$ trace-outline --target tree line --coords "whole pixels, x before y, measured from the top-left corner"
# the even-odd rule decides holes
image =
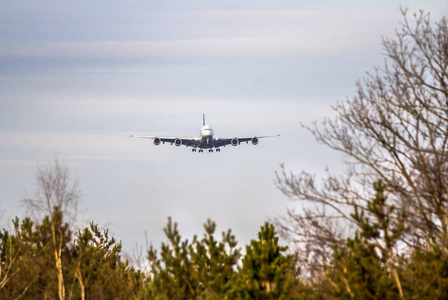
[[[17,217],[12,221],[14,229],[10,232],[4,228],[0,233],[1,272],[0,283],[0,299],[396,299],[402,297],[408,299],[446,299],[448,295],[448,257],[441,248],[435,245],[407,250],[395,258],[392,250],[400,240],[403,233],[407,231],[404,211],[402,221],[396,223],[389,220],[389,212],[385,212],[388,200],[383,182],[379,181],[374,184],[375,197],[368,202],[368,210],[373,218],[368,217],[357,208],[350,218],[361,224],[361,228],[341,243],[331,249],[328,260],[321,262],[319,272],[310,272],[301,261],[299,252],[287,251],[288,247],[280,245],[275,226],[268,222],[261,226],[257,239],[253,239],[243,252],[230,229],[222,234],[220,240],[216,238],[216,224],[210,220],[205,223],[202,237],[194,236],[192,240],[183,239],[178,229],[178,225],[169,218],[164,230],[167,241],[162,243],[160,249],[149,246],[144,263],[145,268],[137,268],[123,257],[121,244],[94,223],[74,233],[66,222],[60,209],[55,207],[51,216],[46,216],[36,224],[28,217],[20,221]]]
[[[60,209],[55,207],[51,216],[46,216],[39,223],[35,223],[28,217],[21,221],[17,217],[13,221],[14,228],[11,232],[5,229],[0,232],[1,273],[0,284],[0,299],[275,299],[302,295],[304,289],[298,276],[293,255],[285,253],[287,248],[279,245],[274,225],[266,222],[260,229],[257,240],[253,240],[246,246],[244,256],[231,230],[222,233],[222,240],[215,239],[216,224],[209,219],[204,225],[205,234],[200,238],[196,236],[190,241],[182,239],[175,222],[169,218],[165,231],[167,242],[161,244],[160,252],[151,246],[147,252],[145,264],[147,270],[136,268],[123,258],[121,243],[110,237],[107,230],[102,230],[93,222],[88,226],[74,234],[66,222]]]
[[[28,218],[12,220],[13,230],[0,230],[0,299],[448,299],[448,26],[445,18],[433,23],[429,14],[421,11],[409,18],[407,9],[402,9],[403,21],[394,38],[384,38],[385,63],[357,83],[357,94],[335,104],[336,117],[305,128],[321,143],[341,153],[348,170],[341,175],[328,172],[328,176],[319,180],[313,174],[288,172],[284,164],[277,173],[277,187],[292,200],[304,205],[298,209],[291,209],[283,216],[261,226],[258,236],[242,249],[230,229],[222,234],[221,239],[216,239],[216,224],[209,219],[204,225],[204,234],[183,240],[176,222],[169,218],[164,230],[167,240],[159,248],[149,247],[143,263],[147,268],[138,268],[122,257],[121,244],[94,223],[80,230],[74,230],[79,192],[67,169],[56,161],[54,165],[39,168],[37,175],[39,189],[35,197],[24,200],[29,209]],[[288,242],[288,247],[279,245],[279,234]]]

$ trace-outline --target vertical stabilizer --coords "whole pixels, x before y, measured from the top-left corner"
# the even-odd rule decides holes
[[[205,126],[206,125],[205,120],[205,115],[203,112],[203,126]]]

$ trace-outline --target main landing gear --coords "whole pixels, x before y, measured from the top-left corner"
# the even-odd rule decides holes
[[[193,148],[192,151],[192,152],[196,152],[203,153],[203,149],[201,149],[197,150],[197,148]],[[209,153],[212,153],[214,150],[213,149],[209,149]],[[215,152],[220,152],[220,149],[218,148],[214,149],[217,151]]]

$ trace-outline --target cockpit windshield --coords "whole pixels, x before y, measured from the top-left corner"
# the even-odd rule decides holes
[[[204,136],[213,136],[213,129],[211,127],[207,126],[203,126],[201,131],[201,135]]]

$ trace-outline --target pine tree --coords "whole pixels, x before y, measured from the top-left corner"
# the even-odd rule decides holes
[[[368,202],[366,210],[360,210],[355,207],[355,211],[351,216],[359,228],[355,233],[353,238],[348,238],[346,244],[340,247],[336,247],[333,255],[334,261],[327,278],[332,282],[334,295],[338,298],[371,299],[390,299],[403,298],[402,285],[397,270],[398,265],[395,257],[394,248],[399,238],[406,230],[405,221],[406,215],[402,208],[398,213],[396,207],[387,205],[387,198],[385,194],[385,185],[379,180],[373,186],[376,193],[374,199]]]
[[[4,230],[1,235],[1,248],[2,262],[11,262],[13,261],[10,278],[3,287],[0,294],[7,299],[9,298],[13,299],[19,297],[26,296],[30,298],[53,298],[65,296],[65,287],[64,280],[69,272],[67,252],[68,254],[68,244],[71,239],[71,232],[67,223],[63,221],[62,211],[55,207],[51,216],[46,216],[41,223],[36,225],[28,218],[24,219],[20,225],[18,217],[13,222],[15,230],[14,235]]]
[[[108,230],[101,231],[97,225],[91,222],[89,226],[78,232],[77,237],[71,247],[71,255],[73,262],[73,272],[79,287],[79,295],[81,299],[102,299],[117,298],[126,299],[138,296],[141,289],[141,280],[142,274],[130,267],[128,262],[121,259],[121,253],[122,247],[121,242],[116,242],[115,238],[109,236]]]
[[[430,247],[415,250],[407,260],[406,265],[406,269],[403,275],[404,279],[404,288],[408,295],[412,295],[416,298],[423,299],[448,299],[448,255],[442,251],[439,246],[430,246]]]
[[[14,299],[20,297],[26,293],[30,294],[29,290],[37,280],[41,268],[40,267],[43,263],[43,257],[39,255],[39,251],[35,242],[34,224],[28,217],[21,222],[17,216],[16,218],[12,220],[14,228],[14,232],[10,232],[4,229],[0,232],[0,245],[1,269],[0,271],[1,275],[0,298],[9,299]]]
[[[235,248],[237,243],[230,230],[223,234],[222,241],[218,242],[213,236],[217,225],[209,219],[204,226],[206,232],[200,241],[195,235],[191,243],[187,240],[183,241],[175,223],[169,217],[167,226],[164,230],[169,243],[162,243],[160,257],[158,257],[157,251],[152,245],[148,252],[148,259],[151,265],[151,270],[147,284],[147,299],[192,299],[196,298],[213,299],[222,299],[231,287],[235,267],[240,255],[239,250]]]
[[[240,256],[240,250],[236,249],[237,243],[235,236],[231,232],[231,230],[222,233],[222,239],[219,243],[214,237],[216,226],[214,222],[209,219],[204,225],[205,233],[201,240],[195,238],[191,246],[190,251],[194,263],[197,267],[199,280],[203,287],[202,297],[216,299],[220,299],[224,298],[226,294],[232,287],[232,282],[235,272],[234,268],[239,260]]]
[[[28,217],[20,223],[19,218],[13,219],[14,233],[4,230],[0,231],[0,272],[1,276],[0,289],[0,299],[55,299],[60,297],[63,289],[66,299],[110,299],[114,298],[127,299],[138,297],[142,287],[141,273],[130,267],[127,262],[123,262],[120,255],[121,249],[121,243],[116,243],[114,238],[109,238],[107,230],[103,232],[94,224],[80,232],[74,242],[71,241],[72,234],[69,228],[69,224],[64,222],[62,212],[56,207],[52,216],[46,216],[40,224],[34,224]],[[60,277],[57,258],[61,266],[63,282]]]
[[[252,240],[250,245],[246,246],[246,253],[242,260],[242,266],[239,271],[239,276],[234,287],[233,291],[229,294],[229,298],[256,299],[265,299],[300,298],[299,290],[302,288],[295,268],[293,256],[285,254],[287,247],[279,245],[274,226],[266,222],[261,228],[258,234],[258,240]]]

